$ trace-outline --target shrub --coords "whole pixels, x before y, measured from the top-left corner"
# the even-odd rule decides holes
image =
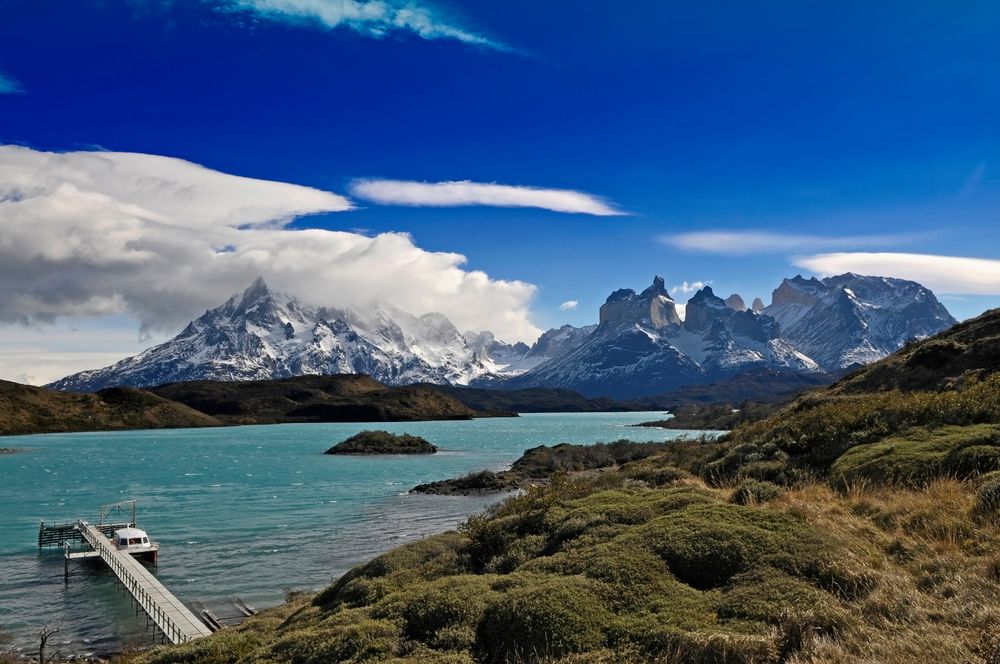
[[[371,602],[395,587],[400,587],[403,583],[421,579],[429,580],[450,574],[465,572],[462,562],[466,540],[459,533],[451,532],[427,538],[399,547],[374,559],[367,564],[354,568],[314,598],[313,604],[325,610],[334,610],[342,604],[359,605]],[[382,583],[361,582],[357,579],[375,579],[381,577],[393,577]]]
[[[1000,507],[1000,477],[993,477],[981,483],[976,490],[976,498],[975,505],[978,512],[985,514],[991,514],[996,512]]]
[[[766,622],[777,625],[788,622],[794,613],[796,623],[826,633],[838,632],[850,623],[849,615],[835,598],[823,591],[782,571],[769,567],[763,567],[734,577],[730,586],[725,589],[717,606],[719,618]]]
[[[673,574],[695,588],[706,589],[722,586],[733,576],[750,568],[777,539],[785,539],[776,532],[790,525],[773,520],[776,515],[763,514],[745,507],[720,504],[695,505],[670,515],[658,518],[649,523],[645,533],[654,551],[662,557]]]
[[[515,584],[490,602],[487,607],[477,635],[477,650],[481,661],[502,664],[513,662],[534,662],[598,648],[604,644],[604,626],[610,622],[612,615],[599,599],[594,582],[581,576],[557,577],[538,577],[533,575],[510,581]]]
[[[631,464],[623,469],[625,476],[631,479],[639,480],[654,488],[666,486],[686,477],[690,477],[689,473],[670,465],[662,466],[654,465],[648,462],[643,464]]]
[[[831,479],[835,484],[850,484],[862,479],[878,483],[899,483],[919,485],[940,477],[970,477],[1000,467],[1000,426],[981,424],[968,426],[949,426],[936,429],[918,428],[873,443],[855,446],[847,451],[833,463],[830,473]]]
[[[748,479],[740,483],[733,492],[730,498],[730,502],[741,505],[747,505],[770,501],[785,493],[783,488],[771,482]]]
[[[428,584],[411,597],[401,609],[402,616],[405,621],[405,634],[409,638],[421,641],[435,648],[446,650],[467,650],[473,646],[475,639],[475,631],[493,594],[490,587],[491,577],[465,575],[440,579]]]

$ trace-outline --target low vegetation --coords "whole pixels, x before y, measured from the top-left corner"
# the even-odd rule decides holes
[[[433,454],[437,452],[437,447],[421,437],[407,434],[393,434],[388,431],[363,431],[350,437],[327,450],[324,454],[341,455],[373,455],[396,454]]]

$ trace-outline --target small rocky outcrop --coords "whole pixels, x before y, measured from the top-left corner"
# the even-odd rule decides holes
[[[437,481],[419,485],[410,490],[414,493],[441,495],[459,495],[463,496],[478,495],[484,495],[516,490],[521,488],[523,478],[509,471],[494,472],[489,470],[483,470],[452,479]]]
[[[437,447],[421,437],[407,434],[398,435],[383,431],[363,431],[341,442],[327,450],[324,454],[345,455],[377,455],[400,454],[433,454],[437,452]]]

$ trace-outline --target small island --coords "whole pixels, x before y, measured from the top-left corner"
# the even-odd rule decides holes
[[[421,437],[407,434],[398,435],[379,430],[370,430],[361,432],[341,442],[327,450],[325,454],[344,455],[380,455],[403,454],[433,454],[437,452],[437,447]]]

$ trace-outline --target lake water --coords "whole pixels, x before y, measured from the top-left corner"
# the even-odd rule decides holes
[[[192,609],[208,608],[225,620],[236,618],[235,596],[258,608],[282,602],[284,589],[320,589],[358,563],[405,542],[452,528],[497,498],[408,495],[407,490],[416,484],[456,476],[473,470],[506,467],[528,448],[542,444],[607,442],[623,438],[640,441],[671,440],[684,432],[628,426],[663,416],[656,413],[543,414],[466,421],[371,424],[306,424],[105,433],[58,434],[0,438],[0,447],[29,448],[28,452],[0,456],[0,629],[22,647],[35,647],[34,632],[51,619],[63,621],[57,641],[66,654],[108,653],[124,646],[149,644],[153,637],[111,576],[97,563],[74,565],[68,584],[64,582],[61,550],[37,550],[38,521],[67,522],[82,518],[97,523],[100,505],[132,498],[138,499],[138,521],[162,547],[157,577]],[[367,427],[423,436],[440,447],[439,454],[427,456],[347,457],[321,454],[330,446]]]

